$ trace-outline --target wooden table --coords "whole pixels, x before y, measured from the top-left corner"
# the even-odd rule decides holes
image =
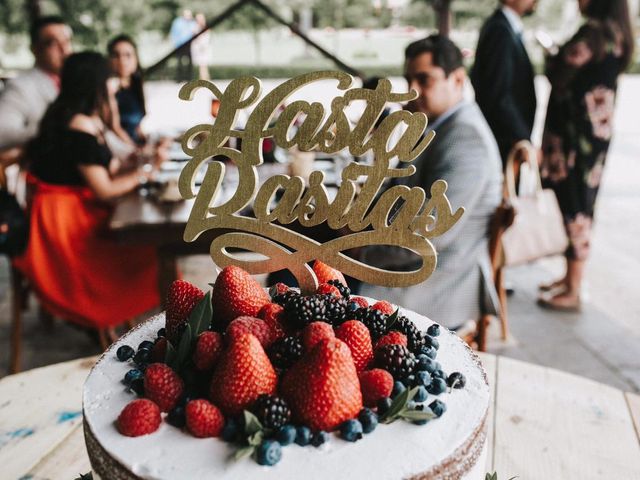
[[[640,397],[575,375],[502,357],[480,354],[488,373],[493,393],[490,417],[488,472],[497,471],[500,480],[517,476],[521,480],[585,480],[596,479],[619,480],[640,480]],[[81,393],[84,380],[96,358],[88,358],[45,367],[0,379],[0,479],[71,479],[90,470],[81,425]]]

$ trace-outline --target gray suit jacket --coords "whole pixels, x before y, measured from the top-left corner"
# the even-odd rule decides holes
[[[414,175],[403,180],[406,185],[423,187],[428,194],[432,183],[442,178],[448,182],[447,195],[454,211],[461,206],[465,208],[465,214],[449,232],[432,240],[438,254],[436,271],[424,283],[404,289],[364,285],[361,294],[379,299],[383,299],[425,315],[450,328],[456,327],[469,320],[476,320],[482,313],[497,313],[497,296],[492,282],[488,252],[489,222],[501,200],[502,179],[500,155],[494,137],[476,103],[466,103],[437,128],[435,138],[425,152],[414,161],[417,170]],[[362,259],[367,263],[391,270],[415,269],[418,257],[393,247],[373,246],[365,248]]]
[[[40,122],[49,104],[56,98],[58,91],[54,82],[46,73],[36,67],[23,73],[8,82],[6,86],[0,93],[0,150],[23,144],[32,138],[37,134]]]

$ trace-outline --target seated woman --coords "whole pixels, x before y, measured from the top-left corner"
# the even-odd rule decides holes
[[[113,122],[113,130],[124,140],[128,139],[139,145],[145,143],[145,137],[140,128],[140,124],[146,113],[142,73],[140,69],[136,43],[127,35],[123,34],[115,37],[109,42],[107,47],[110,65],[112,72],[115,76],[115,97],[117,104],[117,108],[112,108],[114,115]],[[119,130],[121,128],[124,134]]]
[[[107,82],[109,71],[106,59],[98,53],[84,52],[69,56],[62,71],[60,94],[43,117],[38,135],[27,148],[34,188],[30,204],[30,236],[27,249],[23,256],[15,260],[15,265],[24,272],[43,305],[51,314],[87,327],[107,328],[116,326],[159,305],[156,252],[153,248],[120,245],[106,237],[107,224],[112,210],[109,202],[136,189],[140,182],[148,179],[152,173],[143,168],[122,169],[121,162],[114,160],[104,141],[105,121],[109,116]]]

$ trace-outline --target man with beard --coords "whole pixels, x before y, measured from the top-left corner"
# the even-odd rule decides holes
[[[522,39],[523,27],[522,18],[535,12],[536,0],[501,0],[501,6],[486,21],[481,31],[476,52],[476,60],[470,77],[476,94],[476,99],[497,141],[504,166],[514,144],[521,140],[530,140],[536,111],[536,99],[534,83],[534,72]]]

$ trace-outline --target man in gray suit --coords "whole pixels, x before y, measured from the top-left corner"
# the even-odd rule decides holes
[[[31,49],[35,57],[35,67],[10,80],[0,94],[0,151],[8,152],[11,147],[20,147],[36,135],[40,121],[48,107],[58,94],[61,70],[65,59],[72,52],[71,39],[71,30],[61,17],[49,16],[37,19],[30,30]]]
[[[425,113],[436,136],[428,148],[414,162],[416,173],[412,176],[401,179],[404,185],[422,187],[428,194],[432,183],[439,179],[447,181],[449,187],[447,193],[454,210],[462,206],[466,211],[456,225],[447,233],[433,240],[438,255],[436,272],[424,283],[404,289],[364,285],[360,294],[386,300],[425,315],[451,329],[456,329],[486,313],[496,313],[497,297],[492,281],[488,252],[489,222],[501,199],[502,176],[500,155],[493,135],[477,104],[463,99],[466,75],[460,50],[447,37],[436,35],[409,44],[405,52],[405,77],[410,87],[418,92],[420,96],[406,108]],[[421,264],[419,257],[393,247],[371,246],[363,250],[361,260],[369,264],[391,270],[414,270]]]

